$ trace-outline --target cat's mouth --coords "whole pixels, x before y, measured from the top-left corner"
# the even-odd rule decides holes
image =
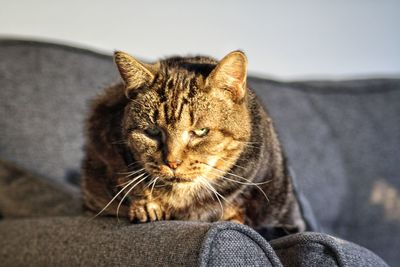
[[[192,173],[188,173],[181,169],[179,170],[174,170],[170,168],[165,165],[162,165],[156,169],[152,169],[151,173],[155,176],[160,178],[164,183],[172,184],[177,183],[189,183],[194,181],[197,175]]]
[[[172,184],[181,183],[189,183],[194,181],[195,180],[191,177],[184,177],[176,175],[172,175],[170,176],[164,176],[160,177],[163,181],[163,182]]]

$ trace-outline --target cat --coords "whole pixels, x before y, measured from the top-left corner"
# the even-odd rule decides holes
[[[85,207],[100,214],[128,217],[133,222],[146,222],[164,220],[194,220],[210,222],[222,220],[246,224],[254,228],[266,226],[283,226],[303,232],[305,226],[294,191],[286,162],[271,119],[252,90],[247,87],[247,56],[241,51],[233,51],[219,61],[209,57],[170,57],[152,64],[146,64],[123,52],[115,51],[114,60],[123,82],[109,88],[93,102],[91,113],[87,121],[87,136],[83,166],[83,180],[82,185]]]

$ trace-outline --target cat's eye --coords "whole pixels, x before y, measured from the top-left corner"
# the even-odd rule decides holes
[[[145,130],[146,133],[151,136],[157,136],[161,134],[161,129],[159,127],[155,126],[151,126]]]
[[[203,137],[207,135],[209,132],[209,128],[200,128],[202,129],[197,129],[193,131],[194,134],[199,137]]]

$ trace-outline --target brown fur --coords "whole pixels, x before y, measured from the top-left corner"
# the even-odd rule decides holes
[[[126,216],[132,220],[142,222],[169,219],[210,221],[229,220],[247,224],[253,227],[287,225],[303,231],[304,227],[280,145],[269,116],[252,91],[246,87],[247,59],[241,51],[234,51],[219,62],[207,57],[177,57],[165,59],[151,65],[142,63],[122,52],[115,52],[115,60],[124,82],[109,88],[94,101],[92,112],[87,124],[87,138],[83,185],[85,204],[91,210],[104,214]]]

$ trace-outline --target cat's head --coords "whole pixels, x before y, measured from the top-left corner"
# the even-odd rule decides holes
[[[131,100],[125,110],[123,124],[123,132],[129,147],[135,158],[153,178],[158,177],[166,182],[189,182],[205,180],[209,181],[221,176],[233,166],[249,140],[251,132],[251,119],[247,101],[249,92],[246,86],[247,66],[247,60],[245,54],[239,51],[234,51],[225,56],[220,62],[204,57],[181,58],[179,57],[166,59],[153,64],[145,64],[122,52],[115,52],[114,58],[125,85],[125,93]]]

